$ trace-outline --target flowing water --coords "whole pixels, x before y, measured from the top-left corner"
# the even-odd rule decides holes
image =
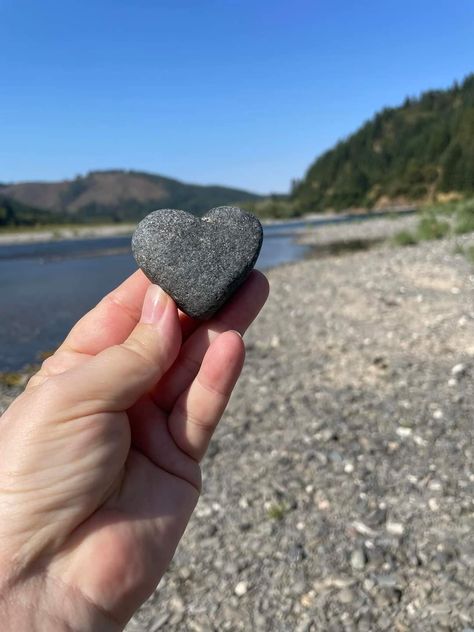
[[[56,347],[77,319],[94,305],[97,301],[137,268],[130,251],[130,237],[113,237],[100,239],[85,239],[58,241],[43,243],[0,246],[0,370],[14,370],[38,359],[38,354]],[[265,238],[257,267],[262,270],[302,258],[308,249],[296,243],[294,234],[307,223],[293,222],[265,227]]]
[[[10,245],[0,245],[0,370],[14,370],[37,360],[40,353],[54,349],[59,344],[76,320],[94,305],[106,294],[137,268],[130,251],[130,236],[56,241],[41,243]],[[295,236],[309,225],[313,226],[331,223],[349,222],[379,216],[381,212],[363,216],[345,216],[286,222],[265,226],[263,246],[256,267],[263,270],[282,264],[299,260],[307,254],[309,248],[297,243]]]

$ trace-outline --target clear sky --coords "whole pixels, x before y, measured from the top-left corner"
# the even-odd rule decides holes
[[[468,0],[97,0],[0,0],[0,182],[62,179],[95,169],[126,168],[155,172],[191,182],[227,184],[262,192],[287,191],[292,178],[300,178],[316,156],[352,131],[383,106],[400,104],[406,95],[416,95],[428,88],[444,88],[474,69],[474,1]]]

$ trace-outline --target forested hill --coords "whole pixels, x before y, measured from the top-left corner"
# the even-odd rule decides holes
[[[351,207],[370,207],[393,203],[403,203],[432,200],[453,192],[471,195],[474,191],[474,73],[460,85],[456,84],[450,89],[426,92],[416,99],[407,98],[401,107],[384,109],[352,135],[318,158],[309,169],[304,179],[295,185],[292,195],[292,206],[302,212],[320,212],[331,209],[339,210]]]
[[[181,208],[194,213],[201,213],[215,206],[244,203],[258,200],[260,196],[242,190],[219,186],[204,186],[189,184],[154,174],[132,171],[112,170],[92,172],[74,179],[55,182],[26,182],[0,186],[0,225],[39,223],[85,222],[98,221],[136,221],[142,218],[149,212],[158,208]]]

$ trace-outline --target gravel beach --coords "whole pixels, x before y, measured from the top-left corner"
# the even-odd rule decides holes
[[[357,241],[364,242],[368,245],[378,242],[382,243],[393,238],[399,232],[403,230],[412,231],[415,229],[419,221],[419,217],[416,213],[411,215],[374,218],[375,219],[354,221],[347,223],[335,223],[304,230],[298,239],[299,243],[306,245],[322,247],[333,247],[338,244],[349,242],[353,243]]]
[[[232,631],[306,632],[315,631],[435,631],[470,632],[474,625],[474,299],[474,268],[462,255],[454,254],[454,242],[441,241],[404,248],[385,247],[349,255],[301,262],[270,271],[271,295],[266,308],[246,338],[247,360],[244,373],[203,465],[203,494],[171,567],[157,591],[128,624],[127,631],[211,632]],[[3,386],[0,392],[0,411],[18,391]],[[472,236],[457,240],[472,243]]]

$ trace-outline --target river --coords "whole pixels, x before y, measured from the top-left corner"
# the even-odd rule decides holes
[[[63,240],[40,243],[0,245],[0,371],[19,369],[29,363],[37,361],[40,353],[54,349],[61,341],[74,323],[102,297],[137,268],[130,251],[130,236],[104,238]],[[308,247],[297,243],[296,235],[307,227],[332,223],[349,222],[376,217],[385,213],[374,213],[363,215],[297,220],[264,226],[264,241],[256,267],[262,270],[302,259],[308,253]]]
[[[37,360],[39,353],[53,349],[59,344],[74,322],[108,292],[137,268],[130,251],[130,237],[111,237],[102,239],[80,239],[31,244],[5,245],[0,246],[0,370],[15,370]],[[265,237],[257,265],[262,270],[299,259],[305,255],[307,248],[296,243],[295,234],[308,222],[289,222],[264,227]]]

